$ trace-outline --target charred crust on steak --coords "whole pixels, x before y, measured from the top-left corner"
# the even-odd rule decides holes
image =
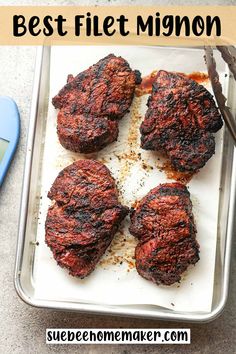
[[[51,248],[54,258],[61,267],[68,269],[71,275],[83,278],[90,274],[94,269],[99,260],[111,242],[121,222],[128,213],[128,208],[121,205],[118,200],[118,192],[115,185],[115,182],[107,167],[99,162],[92,160],[80,160],[63,169],[55,180],[47,196],[55,202],[48,210],[45,226],[46,233],[45,240],[47,245]]]
[[[136,267],[139,274],[143,277],[157,284],[170,285],[181,280],[182,273],[187,269],[189,265],[194,264],[199,260],[199,246],[196,240],[196,228],[192,211],[192,205],[189,192],[185,186],[179,183],[168,183],[160,185],[152,190],[138,203],[136,209],[130,214],[131,224],[129,229],[132,235],[138,238],[139,242],[135,250]]]
[[[213,134],[219,130],[223,124],[220,114],[215,104],[213,97],[204,87],[193,80],[183,75],[175,73],[168,72],[161,70],[157,74],[152,90],[152,93],[148,100],[148,109],[140,128],[141,136],[141,148],[148,150],[160,150],[165,152],[170,159],[171,163],[175,169],[181,172],[190,171],[196,171],[204,166],[215,152],[215,140]]]
[[[141,82],[141,76],[140,72],[136,70],[132,71],[127,61],[121,57],[117,57],[113,54],[110,54],[86,70],[74,77],[71,75],[68,76],[67,83],[52,100],[53,105],[60,110],[58,114],[57,123],[57,131],[60,143],[67,149],[76,152],[89,153],[98,151],[109,144],[117,140],[118,134],[118,120],[122,118],[129,110],[134,94],[135,86]]]

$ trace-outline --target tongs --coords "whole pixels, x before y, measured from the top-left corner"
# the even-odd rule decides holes
[[[236,122],[234,117],[229,108],[226,104],[226,99],[222,92],[222,87],[220,82],[218,73],[216,69],[216,63],[213,54],[213,50],[211,46],[207,46],[203,49],[205,49],[205,60],[207,67],[209,76],[213,90],[219,109],[231,135],[233,139],[234,144],[236,145]],[[232,46],[217,46],[216,48],[220,51],[223,59],[228,65],[229,69],[233,75],[236,81],[236,49]]]

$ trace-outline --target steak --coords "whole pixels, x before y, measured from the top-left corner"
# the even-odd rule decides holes
[[[117,139],[118,135],[118,120],[122,118],[128,111],[134,95],[135,85],[141,83],[141,76],[139,70],[132,71],[127,61],[121,57],[117,57],[113,54],[110,54],[86,70],[80,73],[75,77],[69,74],[67,83],[52,100],[53,105],[60,110],[58,115],[57,124],[57,130],[60,143],[67,149],[77,152],[88,153],[98,151]]]
[[[94,269],[99,260],[111,242],[121,222],[128,213],[128,208],[121,205],[118,201],[118,192],[116,188],[115,183],[107,167],[99,162],[92,160],[78,160],[61,171],[55,180],[47,196],[55,202],[48,210],[45,227],[46,231],[45,241],[52,251],[55,259],[60,266],[68,269],[71,275],[83,278],[90,274]]]
[[[221,128],[223,123],[219,112],[215,104],[213,97],[204,87],[193,80],[182,74],[167,72],[162,70],[158,72],[152,88],[152,93],[148,101],[148,109],[140,128],[141,134],[141,148],[148,150],[161,150],[167,154],[173,167],[180,172],[190,171],[194,172],[203,167],[215,152],[215,140],[213,134]]]
[[[131,223],[130,230],[131,234],[138,238],[139,242],[135,250],[136,267],[139,274],[143,277],[157,284],[170,285],[181,280],[181,274],[187,269],[190,264],[195,264],[199,259],[199,246],[196,240],[196,229],[192,212],[192,206],[189,193],[186,187],[179,183],[168,183],[160,185],[149,192],[137,205],[136,209],[131,212]]]

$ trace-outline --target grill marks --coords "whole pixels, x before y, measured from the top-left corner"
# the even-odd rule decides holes
[[[90,274],[94,269],[97,263],[111,242],[117,230],[120,223],[128,212],[128,208],[122,206],[118,201],[118,194],[114,181],[108,169],[102,164],[96,161],[90,160],[79,160],[61,171],[52,186],[48,194],[49,198],[56,202],[49,208],[45,225],[46,231],[45,239],[47,244],[51,249],[54,257],[59,265],[68,269],[70,274],[78,277],[83,278]]]
[[[188,78],[183,75],[164,71],[159,71],[152,89],[152,93],[148,101],[148,109],[146,113],[145,118],[140,128],[141,134],[141,147],[147,150],[162,150],[169,156],[171,163],[175,169],[182,172],[187,171],[196,171],[205,165],[205,164],[215,152],[215,140],[213,134],[219,130],[222,126],[222,121],[219,113],[212,96],[203,86]]]
[[[92,160],[80,160],[61,171],[51,187],[48,197],[56,202],[48,210],[46,225],[46,243],[51,248],[54,257],[60,266],[67,268],[72,275],[82,278],[90,274],[109,245],[121,222],[129,210],[118,202],[118,195],[114,181],[108,169],[100,163]],[[222,127],[222,121],[211,94],[202,86],[183,75],[159,71],[154,82],[145,118],[140,128],[142,148],[149,150],[163,150],[169,157],[174,168],[179,171],[196,171],[204,165],[215,152],[215,140],[213,134]],[[129,109],[134,93],[135,85],[141,82],[140,73],[132,70],[124,59],[111,54],[75,77],[69,74],[67,83],[53,100],[54,106],[60,109],[58,116],[58,134],[61,144],[68,149],[85,153],[97,151],[118,138],[118,121]],[[135,250],[136,267],[139,274],[157,284],[170,285],[181,280],[181,276],[190,264],[195,264],[199,259],[199,246],[196,240],[196,231],[189,192],[185,186],[179,183],[161,184],[149,192],[131,212],[130,232],[140,240]]]
[[[127,61],[121,57],[110,54],[88,69],[74,77],[69,74],[67,83],[53,99],[52,102],[55,108],[59,108],[57,130],[60,142],[67,149],[77,152],[88,153],[98,151],[110,143],[116,140],[118,136],[118,121],[127,113],[132,101],[134,95],[135,85],[141,82],[140,72],[136,71],[132,71]]]
[[[138,204],[136,208],[131,215],[131,221],[130,232],[140,241],[135,250],[136,267],[139,274],[145,278],[152,281],[157,284],[171,285],[176,282],[180,281],[182,273],[187,269],[190,264],[195,264],[199,259],[199,246],[196,240],[196,229],[192,212],[192,206],[189,193],[186,187],[179,183],[171,183],[169,184],[163,184],[151,190]]]

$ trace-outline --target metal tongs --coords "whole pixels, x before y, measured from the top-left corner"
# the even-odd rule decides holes
[[[205,49],[205,60],[207,67],[209,76],[213,90],[219,109],[226,124],[233,139],[235,146],[236,144],[236,122],[234,117],[229,108],[225,103],[226,99],[222,92],[222,87],[220,82],[218,73],[216,69],[216,63],[213,54],[213,50],[211,46],[207,46],[203,49]],[[232,46],[217,46],[216,48],[220,51],[223,59],[228,65],[229,69],[233,75],[236,81],[236,49]]]

